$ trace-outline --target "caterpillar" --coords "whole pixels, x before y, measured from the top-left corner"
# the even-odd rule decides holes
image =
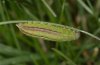
[[[38,21],[27,21],[29,22],[25,22],[16,24],[16,25],[22,33],[26,34],[27,35],[32,37],[41,38],[46,40],[57,41],[70,41],[78,39],[79,37],[80,36],[78,31],[74,30],[70,27],[58,24],[46,22]]]

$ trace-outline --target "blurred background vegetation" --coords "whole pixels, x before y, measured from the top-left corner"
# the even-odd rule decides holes
[[[86,35],[82,33],[79,34],[81,34],[79,39],[74,41],[67,42],[62,42],[48,41],[46,40],[29,37],[21,33],[15,25],[16,24],[10,24],[8,25],[4,25],[0,26],[0,65],[100,65],[100,41],[97,40]],[[0,23],[4,21],[15,20],[35,20],[52,22],[74,27],[88,32],[99,37],[100,37],[100,0],[0,0]]]

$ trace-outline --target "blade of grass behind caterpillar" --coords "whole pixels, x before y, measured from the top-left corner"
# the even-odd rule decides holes
[[[81,32],[87,35],[100,41],[100,38],[90,33],[83,30],[82,30],[75,28],[67,26],[59,25],[60,24],[56,24],[54,25],[58,25],[58,28],[60,26],[65,27],[69,29],[72,29],[74,31]],[[38,21],[33,21],[21,20],[14,20],[12,21],[6,21],[0,22],[0,25],[4,25],[16,23],[31,22],[40,22]],[[77,33],[76,38],[77,40],[79,36],[79,33]],[[67,41],[67,40],[66,39],[66,41]]]

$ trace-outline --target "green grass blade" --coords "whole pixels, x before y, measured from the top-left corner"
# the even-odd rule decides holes
[[[66,58],[66,60],[68,63],[68,65],[78,65],[76,64],[69,58],[61,52],[59,50],[52,48],[52,50],[56,52],[57,54],[58,52],[58,55],[62,56],[65,60]]]
[[[77,0],[79,4],[85,8],[87,12],[89,12],[92,16],[94,14],[92,10],[81,0]]]

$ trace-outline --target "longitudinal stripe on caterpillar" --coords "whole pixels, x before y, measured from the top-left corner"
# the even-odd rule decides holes
[[[59,32],[47,29],[36,27],[24,26],[23,27],[24,29],[29,30],[38,31],[42,32],[46,32],[50,34],[61,34]]]

